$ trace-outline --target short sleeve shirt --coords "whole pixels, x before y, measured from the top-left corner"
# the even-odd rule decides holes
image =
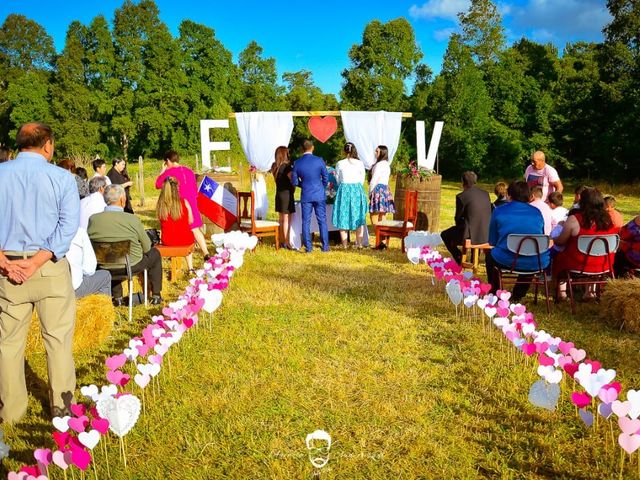
[[[543,200],[545,200],[549,194],[555,191],[555,186],[551,185],[553,182],[557,182],[560,179],[556,169],[546,163],[543,168],[539,170],[534,169],[533,165],[529,165],[526,170],[524,176],[526,181],[530,188],[537,186],[542,187],[543,193]]]

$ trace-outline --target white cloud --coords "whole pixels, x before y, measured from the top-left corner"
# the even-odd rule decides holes
[[[457,16],[459,12],[468,11],[470,4],[470,0],[427,0],[422,6],[412,5],[409,10],[410,16],[415,19],[445,19],[455,21],[457,21]]]

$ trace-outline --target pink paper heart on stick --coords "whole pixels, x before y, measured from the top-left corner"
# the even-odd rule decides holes
[[[539,364],[545,366],[552,366],[556,363],[554,359],[543,354],[540,354],[538,358]]]
[[[79,433],[84,432],[87,425],[89,425],[89,421],[88,417],[87,417],[83,415],[83,416],[75,418],[71,418],[69,421],[69,427],[75,431]]]
[[[599,391],[598,396],[602,402],[607,404],[611,403],[617,399],[618,393],[616,389],[612,387],[606,388],[606,386]]]
[[[522,346],[522,351],[528,356],[529,356],[533,355],[536,351],[536,345],[532,343],[527,343]]]
[[[70,462],[81,470],[86,470],[88,466],[91,461],[91,454],[83,448],[72,448]]]
[[[93,429],[97,430],[99,433],[103,435],[107,433],[109,426],[109,422],[107,419],[99,418],[93,418],[92,422],[91,420],[91,425]]]
[[[122,354],[116,355],[109,357],[105,360],[105,364],[109,370],[115,370],[120,368],[126,363],[127,359],[126,355],[124,353]]]
[[[67,446],[68,443],[71,436],[69,433],[65,432],[53,432],[52,435],[53,439],[57,446],[61,449]]]
[[[36,449],[34,452],[34,457],[36,461],[37,461],[46,467],[47,466],[51,463],[52,459],[52,453],[50,449]]]
[[[86,413],[86,409],[85,405],[81,404],[71,404],[70,407],[71,412],[77,417],[84,415]]]
[[[640,419],[631,419],[625,416],[618,418],[618,423],[623,433],[630,434],[635,434],[640,428]]]
[[[564,355],[568,355],[571,349],[575,347],[575,345],[571,342],[567,342],[561,341],[558,343],[558,347],[560,350]]]
[[[30,475],[26,472],[18,472],[10,471],[7,477],[8,480],[24,480]]]
[[[619,417],[625,417],[628,413],[630,409],[631,405],[629,401],[624,401],[616,400],[611,404],[612,408],[612,411]]]
[[[71,461],[71,456],[70,452],[64,452],[59,450],[52,453],[52,460],[55,465],[64,470],[68,468]]]
[[[583,408],[587,406],[591,403],[591,398],[588,394],[580,392],[573,392],[571,395],[571,402],[579,408]]]
[[[586,358],[586,354],[585,350],[581,349],[571,348],[569,352],[569,353],[576,363],[581,361]]]
[[[618,438],[618,442],[621,448],[625,451],[630,455],[636,451],[640,446],[640,435],[629,434],[621,433]]]
[[[335,117],[329,116],[325,117],[313,116],[308,120],[308,127],[311,134],[322,143],[324,143],[334,134],[337,129],[337,121]]]

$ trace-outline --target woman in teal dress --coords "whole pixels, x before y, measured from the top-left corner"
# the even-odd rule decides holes
[[[336,164],[336,178],[338,186],[333,212],[332,219],[334,226],[339,229],[343,247],[348,249],[347,233],[354,229],[356,233],[356,241],[355,245],[358,249],[363,247],[364,228],[366,228],[366,217],[368,210],[368,201],[363,186],[365,178],[365,171],[364,164],[359,159],[355,145],[348,141],[343,149],[347,157]]]

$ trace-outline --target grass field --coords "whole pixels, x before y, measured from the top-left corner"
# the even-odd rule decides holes
[[[118,442],[112,437],[108,444],[109,473],[113,479],[309,478],[314,474],[304,446],[305,435],[320,427],[330,433],[334,442],[330,463],[321,471],[321,478],[460,478],[576,478],[580,479],[619,478],[620,448],[612,448],[608,424],[602,420],[599,431],[587,430],[566,398],[573,390],[570,382],[564,385],[560,410],[553,414],[531,406],[527,400],[528,389],[537,378],[534,364],[529,364],[478,318],[456,317],[440,286],[433,286],[427,267],[410,265],[395,244],[391,251],[355,250],[303,255],[262,245],[248,255],[225,293],[223,306],[170,352],[171,368],[164,368],[155,397],[147,392],[146,412],[127,438],[128,469],[118,459]],[[638,335],[621,333],[604,325],[599,305],[579,305],[578,315],[571,316],[566,305],[555,306],[551,316],[527,299],[543,329],[573,342],[606,367],[616,369],[624,389],[640,387]],[[11,458],[3,464],[10,469],[32,462],[33,449],[51,445],[51,424],[46,414],[46,365],[42,353],[28,357],[29,414],[21,424],[5,427],[6,442],[12,447]],[[104,383],[104,356],[122,349],[158,309],[136,308],[132,325],[122,315],[111,338],[100,347],[77,356],[78,384]],[[442,228],[451,223],[457,184],[445,183],[442,193]],[[612,190],[626,219],[637,213],[638,197]],[[149,178],[145,208],[138,208],[148,226],[153,226],[154,191]],[[637,453],[623,471],[623,478],[637,478]],[[105,456],[96,453],[98,478],[108,478]],[[162,295],[172,300],[185,286],[168,284]],[[148,176],[159,171],[159,164],[144,165]],[[59,469],[50,478],[64,478]]]

